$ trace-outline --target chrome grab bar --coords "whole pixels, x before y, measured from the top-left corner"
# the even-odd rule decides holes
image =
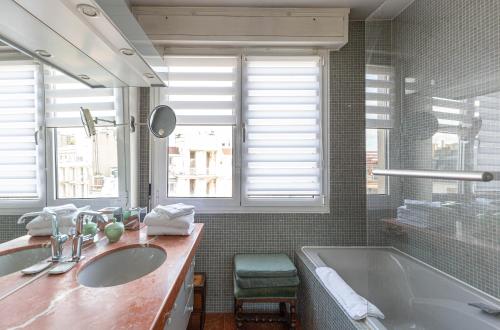
[[[373,175],[392,176],[403,176],[419,178],[439,179],[448,180],[476,181],[487,182],[495,180],[495,173],[491,172],[472,171],[468,172],[460,171],[450,171],[428,170],[384,169],[375,169],[372,171]]]

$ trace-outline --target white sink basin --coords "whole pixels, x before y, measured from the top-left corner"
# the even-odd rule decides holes
[[[16,272],[33,265],[51,256],[51,252],[50,247],[32,247],[19,250],[10,253],[8,252],[4,254],[0,255],[0,277]]]
[[[83,268],[78,275],[78,282],[83,285],[89,287],[109,287],[124,284],[142,277],[152,272],[162,265],[165,261],[167,256],[165,251],[158,247],[151,246],[149,247],[140,247],[136,246],[117,250],[101,257],[98,257]]]

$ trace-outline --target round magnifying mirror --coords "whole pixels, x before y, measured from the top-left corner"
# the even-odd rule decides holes
[[[149,115],[148,122],[148,126],[150,131],[155,137],[160,138],[165,138],[169,136],[174,130],[176,125],[176,117],[173,109],[168,106],[164,105],[157,105],[152,111]]]

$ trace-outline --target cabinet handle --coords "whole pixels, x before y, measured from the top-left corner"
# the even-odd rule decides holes
[[[192,312],[194,309],[194,307],[192,306],[187,306],[186,308],[186,312]]]
[[[166,322],[167,325],[170,325],[172,323],[172,319],[173,318],[169,317]]]

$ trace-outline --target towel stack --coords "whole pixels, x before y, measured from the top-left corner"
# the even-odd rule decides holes
[[[194,206],[178,203],[164,206],[159,205],[147,214],[144,221],[147,227],[147,235],[190,235],[194,229]]]
[[[416,200],[404,199],[404,205],[397,208],[397,220],[402,223],[422,228],[427,228],[433,226],[431,220],[436,217],[440,217],[440,213],[442,209],[441,202],[422,201]]]
[[[75,218],[78,212],[90,209],[91,207],[87,206],[80,208],[76,208],[76,206],[72,204],[63,205],[54,207],[45,207],[40,215],[37,216],[26,225],[26,229],[28,230],[28,235],[35,236],[47,236],[52,234],[52,214],[49,212],[56,212],[58,223],[60,233],[65,234],[69,234],[75,226]]]

